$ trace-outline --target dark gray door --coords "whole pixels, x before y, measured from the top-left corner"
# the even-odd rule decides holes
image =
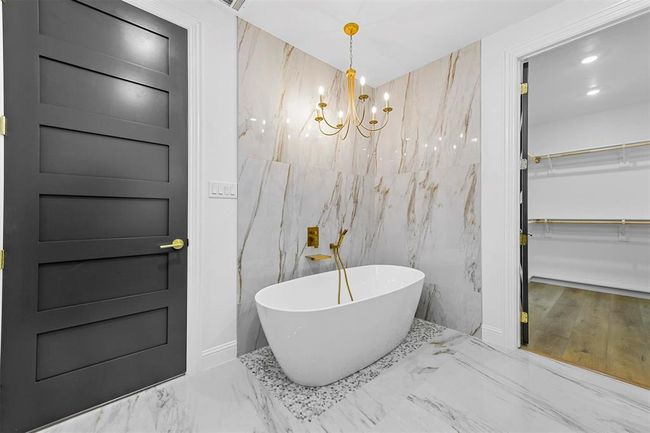
[[[527,345],[529,341],[528,308],[528,231],[528,165],[527,163],[521,167],[520,174],[520,269],[521,285],[520,302],[521,314],[520,321],[521,345]],[[522,72],[522,90],[520,100],[521,105],[520,114],[520,159],[528,161],[528,74],[529,64],[524,62]]]
[[[5,103],[8,128],[5,143],[5,201],[4,244],[7,257],[3,277],[0,402],[3,431],[20,431],[37,427],[185,372],[186,355],[186,249],[160,248],[176,238],[186,240],[187,230],[187,31],[118,0],[6,0],[4,7],[4,53]]]

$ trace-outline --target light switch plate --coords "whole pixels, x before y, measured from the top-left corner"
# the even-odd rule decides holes
[[[232,199],[237,199],[237,183],[222,182],[210,181],[209,184],[209,198]]]

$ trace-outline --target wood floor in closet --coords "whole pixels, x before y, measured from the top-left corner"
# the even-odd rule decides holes
[[[650,300],[539,283],[531,282],[529,286],[529,343],[524,349],[545,356],[610,375],[630,383],[650,389]]]

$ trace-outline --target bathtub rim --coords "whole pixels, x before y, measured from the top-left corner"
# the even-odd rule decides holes
[[[326,311],[333,309],[340,308],[389,295],[401,289],[405,289],[413,284],[417,284],[425,279],[426,274],[422,271],[418,269],[406,266],[394,265],[377,264],[375,265],[365,265],[346,268],[347,270],[371,267],[381,267],[407,269],[415,272],[419,274],[417,279],[412,282],[384,293],[361,299],[348,302],[344,304],[337,304],[321,308],[301,309],[289,309],[276,307],[272,307],[259,301],[258,296],[266,291],[302,278],[307,278],[323,274],[338,272],[335,270],[318,273],[307,276],[300,277],[267,286],[256,293],[254,298],[257,306],[265,308],[269,310],[286,313],[302,313]]]

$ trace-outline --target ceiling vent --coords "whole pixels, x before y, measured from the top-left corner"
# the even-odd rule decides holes
[[[220,1],[224,3],[228,6],[237,11],[239,11],[242,6],[246,0],[222,0]]]

